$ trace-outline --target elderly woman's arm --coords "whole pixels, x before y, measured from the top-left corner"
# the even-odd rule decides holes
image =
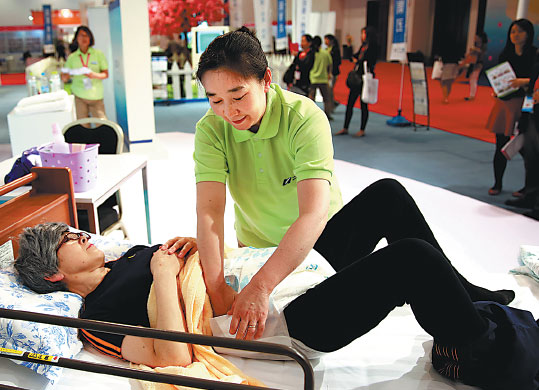
[[[176,256],[163,250],[159,250],[154,253],[150,265],[154,283],[154,291],[156,299],[157,317],[156,329],[186,332],[186,327],[184,315],[180,302],[180,297],[178,289],[177,278],[180,271],[180,264]],[[191,349],[188,344],[157,339],[153,339],[130,336],[126,336],[122,344],[122,354],[125,359],[137,364],[144,364],[151,367],[178,366],[188,366],[192,361]]]

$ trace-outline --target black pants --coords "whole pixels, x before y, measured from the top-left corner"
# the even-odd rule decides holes
[[[496,134],[496,147],[493,159],[494,174],[495,182],[493,188],[502,190],[503,177],[507,164],[507,160],[501,151],[503,147],[510,139],[510,137],[503,134]],[[524,156],[523,151],[519,153]]]
[[[486,329],[486,323],[477,312],[472,302],[474,286],[468,282],[455,270],[447,259],[414,201],[402,185],[391,179],[384,179],[373,184],[364,190],[332,217],[314,247],[333,266],[337,273],[293,301],[284,310],[290,336],[319,351],[328,352],[337,350],[373,329],[396,307],[409,302],[419,325],[440,342],[452,345],[463,345],[477,338]],[[389,246],[372,253],[378,242],[385,237]]]
[[[358,88],[350,89],[346,110],[345,117],[344,128],[348,129],[350,124],[353,113],[354,105],[357,100],[361,95],[362,87]],[[365,130],[368,119],[369,114],[368,105],[362,101],[360,101],[361,107],[361,125],[360,129]]]

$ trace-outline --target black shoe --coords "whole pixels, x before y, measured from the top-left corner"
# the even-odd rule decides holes
[[[535,199],[529,197],[524,196],[519,198],[513,199],[509,199],[505,201],[505,204],[509,206],[521,208],[533,208],[533,207],[535,203]]]
[[[539,221],[539,209],[534,209],[530,211],[528,211],[522,214],[528,217],[532,218]]]

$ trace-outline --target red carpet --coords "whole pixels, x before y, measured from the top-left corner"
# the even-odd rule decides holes
[[[23,73],[15,73],[11,74],[0,74],[0,77],[1,85],[22,85],[26,84],[25,74]]]
[[[442,94],[439,81],[430,78],[432,68],[428,67],[427,74],[430,109],[430,127],[493,143],[495,136],[484,127],[494,101],[491,87],[479,86],[475,100],[466,102],[463,98],[469,95],[469,86],[462,75],[454,84],[449,99],[449,104],[442,104]],[[370,111],[392,117],[397,115],[399,98],[401,71],[402,64],[380,62],[375,67],[376,76],[379,80],[379,87],[378,104],[368,106]],[[407,120],[413,121],[413,101],[409,70],[407,64],[405,67],[402,108],[402,114]],[[342,61],[341,72],[334,90],[336,100],[346,105],[349,91],[345,84],[346,78],[353,65],[350,61]],[[427,116],[416,116],[416,123],[427,125]],[[359,107],[359,100],[355,105]]]

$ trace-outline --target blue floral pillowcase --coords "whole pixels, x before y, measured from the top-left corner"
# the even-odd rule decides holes
[[[30,352],[67,358],[72,358],[79,353],[83,346],[78,337],[78,329],[38,323],[0,318],[0,348],[12,350]],[[10,263],[0,270],[0,307],[9,309],[20,310],[77,318],[83,301],[79,295],[67,292],[56,292],[48,294],[37,294],[23,285],[12,265]],[[104,252],[107,261],[120,257],[132,244],[92,234],[91,242]],[[62,367],[12,360],[18,364],[23,365],[44,376],[52,383],[58,381],[62,374]]]

